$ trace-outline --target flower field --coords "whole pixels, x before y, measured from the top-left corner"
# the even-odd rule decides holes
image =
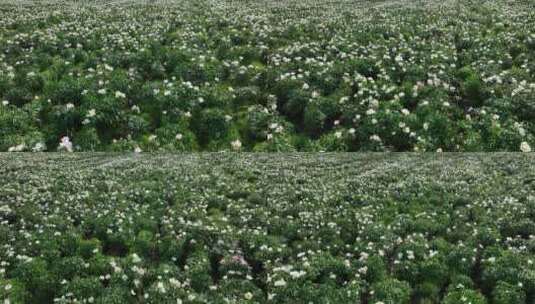
[[[531,151],[535,143],[535,9],[532,1],[518,0],[442,0],[334,0],[279,1],[271,0],[232,0],[78,1],[64,0],[24,1],[4,0],[0,5],[0,151],[213,151],[234,150],[264,152],[285,151]]]
[[[535,300],[535,182],[534,157],[529,154],[425,154],[421,155],[407,154],[189,154],[183,155],[107,154],[18,154],[0,154],[0,299],[5,303],[316,303],[407,304],[417,303],[528,304]]]

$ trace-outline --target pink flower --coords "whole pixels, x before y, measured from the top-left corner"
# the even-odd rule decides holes
[[[63,150],[63,149],[69,152],[73,152],[73,147],[72,143],[69,138],[68,136],[65,136],[61,138],[58,149]]]

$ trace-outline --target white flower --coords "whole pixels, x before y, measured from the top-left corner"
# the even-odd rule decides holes
[[[102,88],[103,89],[100,89],[96,92],[101,95],[107,94],[106,93],[106,89]]]
[[[231,142],[231,145],[234,150],[239,150],[241,148],[242,144],[240,140],[239,139],[235,139],[237,140]]]
[[[350,128],[348,132],[350,132],[348,133],[352,135],[355,134],[356,130],[354,128]]]
[[[530,145],[526,142],[525,141],[521,143],[520,148],[521,151],[527,153],[532,151]]]
[[[166,293],[166,290],[164,286],[163,282],[158,282],[157,284],[157,288],[160,293]]]
[[[39,142],[37,143],[36,143],[32,149],[33,152],[38,152],[42,151],[46,149],[46,147],[44,143]]]
[[[337,131],[336,133],[335,131],[335,137],[337,138],[341,138],[342,136],[342,132],[341,131]]]
[[[9,101],[7,100],[3,100],[2,103],[3,106],[5,106],[9,105]]]
[[[69,137],[67,136],[65,136],[61,138],[58,149],[61,150],[65,150],[69,152],[73,152],[73,147],[72,142],[71,142]]]
[[[91,118],[95,116],[96,114],[96,110],[94,109],[90,109],[86,115],[87,118]]]
[[[134,150],[135,153],[141,153],[142,151],[142,150],[138,145]]]
[[[181,286],[180,280],[179,282],[178,280],[174,278],[170,278],[169,281],[169,283],[173,286],[177,288],[180,288]]]
[[[251,300],[253,298],[253,294],[250,292],[248,292],[244,294],[244,298],[247,300]]]
[[[369,108],[366,112],[366,115],[372,115],[376,113],[375,110],[370,108],[370,110]]]
[[[181,133],[178,133],[175,137],[175,139],[180,140],[184,137],[183,136]]]
[[[69,103],[66,105],[66,109],[69,110],[73,109],[75,107],[73,103]]]
[[[295,279],[299,278],[305,275],[307,273],[304,271],[292,271],[291,270],[290,275],[293,279]]]
[[[381,138],[377,135],[372,135],[370,138],[371,140],[379,142],[380,140],[381,142]]]
[[[140,113],[140,109],[137,105],[133,105],[131,108],[131,110],[135,112]]]
[[[24,150],[26,146],[23,142],[22,144],[16,145],[18,146],[13,146],[8,149],[8,152],[20,152]]]
[[[408,109],[404,108],[401,110],[401,113],[404,115],[409,115],[410,113],[410,111]]]
[[[133,254],[132,255],[132,259],[133,263],[140,263],[142,261],[140,257],[135,253]]]
[[[125,98],[126,96],[125,94],[119,91],[116,91],[115,93],[115,97],[118,98]]]
[[[518,127],[518,131],[521,136],[524,137],[526,134],[526,132],[524,128],[522,127]]]
[[[283,279],[281,279],[277,281],[274,283],[275,288],[276,287],[281,287],[286,286],[286,281]]]

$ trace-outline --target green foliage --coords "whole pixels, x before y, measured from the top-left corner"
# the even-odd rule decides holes
[[[36,258],[31,261],[19,263],[14,271],[14,276],[23,284],[28,292],[25,302],[30,303],[41,303],[44,301],[51,302],[54,296],[57,286],[57,282],[48,268],[46,262],[38,258]]]
[[[272,6],[249,1],[243,5],[226,1],[215,10],[206,3],[189,0],[149,9],[133,5],[97,13],[90,5],[78,6],[73,10],[70,3],[51,12],[51,6],[32,4],[31,9],[2,5],[0,20],[10,20],[1,34],[0,111],[12,112],[32,108],[29,114],[16,113],[0,114],[0,151],[29,151],[33,150],[56,151],[60,140],[67,136],[78,151],[252,151],[260,152],[437,151],[464,152],[499,151],[528,151],[535,145],[533,53],[532,17],[518,18],[514,12],[526,10],[522,4],[476,0],[424,11],[408,2],[401,5],[400,11],[387,8],[381,12],[371,9],[367,18],[360,18],[360,13],[378,5],[372,1],[347,9],[336,4],[328,7],[307,4]],[[80,13],[76,20],[71,20],[72,10]],[[262,21],[251,23],[251,15],[257,16]],[[307,9],[307,17],[296,16]],[[283,128],[270,128],[274,123]]]
[[[304,114],[303,120],[303,124],[304,128],[308,134],[314,137],[317,137],[324,127],[325,119],[328,117],[321,111],[320,107],[314,104],[311,104],[306,107]]]
[[[482,304],[486,304],[487,302],[481,293],[477,291],[471,289],[459,288],[454,288],[454,290],[450,290],[445,297],[443,302],[446,304],[458,304],[463,303]]]
[[[525,293],[520,286],[511,284],[504,282],[499,282],[495,288],[493,292],[493,303],[498,304],[519,304],[526,303],[526,297]]]
[[[372,304],[380,301],[386,304],[393,304],[395,303],[406,304],[410,303],[410,299],[411,289],[408,283],[391,278],[390,278],[380,281],[372,285],[372,289],[374,292],[372,296]]]
[[[15,280],[0,280],[0,296],[4,301],[4,302],[8,301],[11,303],[24,303],[28,297],[27,291],[25,290],[24,285],[19,282]]]
[[[218,109],[204,109],[195,116],[193,120],[193,127],[197,136],[199,139],[201,144],[207,144],[212,141],[220,140],[227,137],[229,133],[230,125],[225,116],[226,115],[222,110]]]
[[[394,161],[379,155],[318,154],[258,156],[229,153],[198,155],[129,155],[62,154],[62,158],[46,153],[20,155],[7,153],[0,171],[3,177],[0,198],[9,202],[0,208],[0,241],[7,250],[0,251],[0,293],[15,303],[81,302],[110,303],[133,303],[142,298],[148,303],[175,302],[177,298],[194,303],[225,303],[225,299],[247,303],[263,302],[268,295],[276,303],[318,302],[323,303],[460,303],[526,303],[535,292],[535,269],[530,253],[535,245],[530,238],[534,201],[527,193],[531,188],[532,172],[527,169],[533,160],[529,155],[501,154],[499,164],[492,158],[445,154],[439,161],[430,154],[415,156],[399,153]],[[444,172],[458,172],[454,180]],[[511,193],[506,200],[502,193]]]

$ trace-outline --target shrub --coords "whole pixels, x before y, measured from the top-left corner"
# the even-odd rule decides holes
[[[37,113],[33,113],[24,108],[19,108],[12,106],[0,106],[0,129],[2,132],[0,135],[0,150],[6,151],[10,148],[23,144],[25,151],[31,151],[37,143],[44,144],[45,138],[43,134],[39,129],[36,123],[37,117]],[[44,150],[46,147],[42,146]]]
[[[269,125],[272,120],[273,115],[266,111],[265,112],[265,108],[259,106],[255,106],[250,108],[247,112],[245,122],[245,129],[249,138],[252,140],[262,140],[267,137]]]
[[[179,125],[167,125],[155,130],[155,133],[159,142],[164,143],[161,147],[162,149],[172,151],[196,151],[199,149],[196,137],[190,130]]]
[[[81,82],[70,77],[59,81],[52,82],[48,82],[45,86],[44,90],[45,94],[45,100],[50,99],[53,104],[63,104],[72,103],[76,106],[81,104],[82,96],[83,87]]]
[[[102,251],[101,241],[95,238],[91,238],[93,239],[84,240],[80,240],[78,248],[78,254],[84,258],[89,259]]]
[[[270,140],[256,144],[253,149],[254,152],[296,152],[297,148],[294,144],[293,138],[287,135],[274,135],[274,137]]]
[[[28,293],[25,289],[23,284],[22,284],[16,280],[6,280],[0,279],[0,298],[3,299],[4,303],[25,303],[28,298]]]
[[[211,141],[220,140],[229,136],[230,124],[225,116],[225,112],[219,109],[204,109],[196,114],[193,118],[192,125],[199,140],[201,144],[206,145]]]
[[[475,73],[468,76],[464,81],[461,86],[461,91],[463,95],[464,101],[465,106],[479,107],[482,106],[486,98],[486,93],[484,85],[479,77]]]
[[[107,288],[102,292],[98,298],[96,298],[94,303],[99,304],[119,304],[128,303],[130,300],[129,292],[127,289],[119,287],[113,287],[111,288]]]
[[[322,135],[316,142],[316,146],[315,151],[334,152],[341,152],[348,151],[348,146],[346,143],[348,139],[346,136],[342,137],[338,137],[337,133],[335,132]],[[338,131],[341,132],[343,131]]]
[[[382,302],[386,304],[406,304],[410,303],[411,288],[408,283],[391,278],[386,278],[388,279],[373,284],[371,288],[374,292],[371,298],[371,303]]]
[[[310,99],[310,93],[302,90],[297,89],[293,89],[288,92],[287,96],[287,101],[284,105],[282,109],[286,115],[288,115],[292,120],[296,121],[300,119],[304,114]]]
[[[95,298],[102,293],[103,287],[101,283],[97,277],[93,277],[85,278],[77,277],[63,286],[61,294],[65,295],[70,293],[70,296],[79,300],[87,300],[90,298]]]
[[[17,86],[7,89],[3,95],[4,99],[7,100],[14,105],[19,106],[19,107],[24,105],[28,103],[33,99],[33,95],[30,89],[23,87],[15,87]]]
[[[190,285],[195,291],[200,292],[206,291],[210,288],[208,287],[213,284],[210,272],[211,266],[209,258],[204,252],[196,251],[187,261],[185,273],[190,280]]]
[[[345,264],[344,260],[336,258],[329,254],[323,254],[321,255],[317,255],[312,258],[310,262],[311,274],[315,276],[314,282],[325,283],[331,282],[336,283],[340,285],[344,284],[349,281],[351,272],[349,267]]]
[[[53,265],[52,270],[55,276],[59,278],[63,278],[67,280],[72,280],[76,276],[80,276],[83,272],[83,266],[85,262],[81,257],[74,256],[70,257],[59,258],[59,261],[55,261]]]
[[[261,96],[259,95],[261,94],[259,88],[254,86],[248,86],[244,87],[240,87],[235,90],[234,93],[236,97],[234,99],[234,105],[236,106],[240,106],[260,104],[259,100]]]
[[[78,147],[83,151],[98,151],[101,145],[100,139],[96,129],[92,127],[84,127],[74,135],[73,140],[73,144]]]
[[[513,285],[506,282],[499,281],[497,284],[492,294],[494,304],[521,304],[526,303],[526,296],[522,288],[517,285]]]
[[[41,303],[45,301],[50,303],[53,299],[57,289],[57,283],[52,274],[48,269],[46,262],[38,258],[36,258],[28,262],[21,262],[16,268],[14,274],[25,287],[28,292],[28,295],[25,302],[30,303]]]
[[[303,121],[303,126],[307,133],[313,137],[318,137],[323,128],[325,121],[327,117],[320,109],[316,104],[311,104],[306,107],[304,114]]]
[[[154,255],[156,246],[153,233],[151,231],[143,230],[137,234],[137,236],[134,241],[133,246],[133,251],[138,253],[142,256],[149,258],[153,256]]]
[[[481,293],[477,291],[469,289],[461,288],[455,288],[454,290],[450,290],[445,297],[443,301],[444,304],[458,304],[462,303],[481,304],[486,304],[487,302]]]

